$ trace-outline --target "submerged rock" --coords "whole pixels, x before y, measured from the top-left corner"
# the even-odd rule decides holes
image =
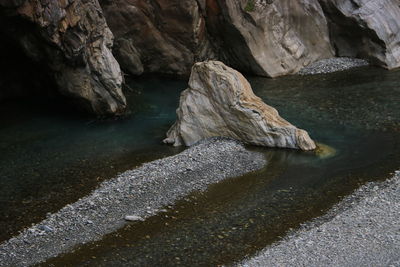
[[[254,94],[249,83],[240,73],[218,61],[198,62],[193,66],[188,88],[182,93],[177,113],[178,119],[168,132],[164,142],[177,146],[182,145],[190,146],[202,139],[215,136],[230,137],[251,144],[262,146],[312,150],[317,147],[306,131],[297,128],[279,116],[278,111],[274,108],[266,104]]]

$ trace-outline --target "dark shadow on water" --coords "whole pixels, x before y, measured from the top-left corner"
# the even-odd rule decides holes
[[[186,87],[183,81],[170,81],[166,83],[160,80],[153,79],[145,82],[139,81],[133,85],[135,92],[128,93],[128,101],[132,110],[123,118],[98,120],[90,116],[77,112],[66,103],[56,98],[37,98],[21,99],[1,104],[0,110],[0,241],[7,239],[24,227],[42,220],[48,212],[53,212],[89,193],[102,181],[143,163],[177,153],[182,150],[161,144],[166,132],[175,119],[175,110],[179,100],[180,91]]]
[[[268,103],[276,107],[285,118],[302,128],[307,129],[316,140],[335,149],[336,153],[326,157],[299,151],[252,148],[265,154],[269,162],[263,170],[240,177],[229,179],[211,186],[206,192],[192,194],[164,212],[143,222],[128,224],[117,232],[105,236],[102,240],[77,247],[74,251],[50,260],[41,266],[215,266],[223,264],[230,264],[256,252],[280,238],[306,221],[321,215],[346,195],[365,182],[388,179],[400,165],[400,96],[399,92],[400,72],[392,72],[371,68],[364,68],[347,72],[309,77],[292,76],[273,80],[258,78],[250,79],[256,93]]]

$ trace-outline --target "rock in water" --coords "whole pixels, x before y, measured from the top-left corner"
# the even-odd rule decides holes
[[[306,150],[312,150],[317,147],[306,131],[297,128],[279,116],[276,109],[266,104],[254,94],[248,81],[237,71],[218,61],[199,62],[193,66],[188,88],[181,94],[180,105],[177,111],[178,119],[168,132],[164,142],[175,146],[184,145],[190,146],[202,139],[215,136],[230,137],[244,142],[244,143],[271,147],[290,148]]]

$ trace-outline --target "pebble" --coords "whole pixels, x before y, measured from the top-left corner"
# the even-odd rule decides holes
[[[281,241],[265,248],[255,256],[244,260],[236,265],[243,267],[294,266],[400,266],[400,173],[396,172],[395,176],[387,181],[380,183],[371,183],[363,186],[334,207],[327,214],[304,225]]]
[[[127,221],[144,221],[144,219],[142,217],[134,215],[128,215],[123,218]]]
[[[122,226],[120,218],[124,218],[128,221],[136,221],[140,218],[144,220],[166,207],[172,207],[178,200],[182,199],[195,190],[203,191],[207,189],[210,184],[216,183],[230,177],[235,177],[265,167],[266,161],[263,154],[246,150],[243,144],[235,140],[224,138],[212,138],[201,141],[179,154],[144,164],[136,169],[125,172],[116,177],[103,182],[95,191],[74,203],[68,205],[56,213],[50,215],[44,221],[23,231],[18,235],[0,244],[0,266],[21,266],[34,265],[73,249],[77,245],[101,239],[103,235],[113,232]],[[178,171],[187,169],[194,170],[189,172]],[[189,156],[197,160],[188,160]],[[30,241],[29,245],[24,241]],[[62,248],[59,244],[63,244]]]
[[[45,225],[39,225],[37,228],[40,230],[47,232],[51,232],[54,230],[50,227]]]

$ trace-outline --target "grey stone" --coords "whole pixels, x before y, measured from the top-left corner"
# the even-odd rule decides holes
[[[145,73],[159,73],[179,75],[189,75],[191,67],[195,62],[213,59],[220,60],[240,70],[259,75],[274,77],[291,73],[295,73],[303,67],[319,59],[333,56],[333,50],[329,41],[329,33],[325,17],[317,0],[303,0],[299,1],[285,0],[270,2],[255,0],[255,7],[251,10],[247,9],[248,0],[233,1],[165,0],[157,0],[150,2],[141,2],[119,0],[113,1],[102,0],[101,3],[108,23],[116,38],[116,54],[124,70],[136,75],[141,72],[141,64]]]
[[[331,36],[331,40],[336,50],[337,56],[356,57],[367,59],[372,63],[390,69],[400,67],[400,6],[398,0],[377,0],[373,1],[369,0],[319,0],[328,19]]]
[[[80,0],[70,1],[58,1],[36,0],[34,1],[18,1],[18,5],[11,8],[8,3],[0,0],[0,11],[2,18],[2,25],[1,32],[5,34],[4,38],[8,38],[17,45],[21,47],[23,53],[33,60],[46,65],[58,86],[58,90],[64,95],[77,99],[80,106],[95,114],[117,114],[123,112],[127,103],[121,89],[123,80],[119,65],[111,53],[111,49],[113,42],[113,35],[107,25],[97,0],[84,1]],[[25,31],[17,27],[27,26]]]
[[[189,75],[191,66],[198,60],[213,57],[213,51],[208,37],[204,15],[204,11],[200,6],[203,1],[189,0],[169,0],[135,1],[116,0],[112,1],[100,0],[108,23],[116,38],[116,54],[125,72],[137,75],[142,69],[146,73],[159,73],[173,75]]]
[[[123,218],[127,221],[143,221],[144,219],[142,217],[134,215],[128,215]]]
[[[208,11],[207,20],[211,34],[215,39],[220,40],[220,59],[229,65],[240,70],[264,76],[274,77],[294,73],[309,64],[319,59],[332,57],[333,53],[329,40],[329,33],[326,20],[318,0],[307,0],[295,1],[291,0],[269,1],[255,0],[250,1],[246,0],[233,1],[229,0],[222,0],[218,1],[208,1]]]
[[[222,136],[236,139],[248,144],[258,145],[262,146],[312,150],[317,147],[306,131],[297,128],[282,118],[276,109],[264,103],[259,97],[255,96],[248,81],[238,72],[218,61],[197,62],[193,67],[188,88],[181,95],[180,103],[177,113],[178,119],[168,132],[164,142],[177,146],[182,145],[190,146],[203,139],[215,136]]]

